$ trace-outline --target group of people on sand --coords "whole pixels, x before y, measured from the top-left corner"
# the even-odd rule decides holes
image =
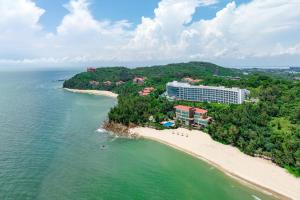
[[[177,132],[173,131],[172,130],[172,134],[176,134],[182,136],[189,137],[189,135],[187,134]]]

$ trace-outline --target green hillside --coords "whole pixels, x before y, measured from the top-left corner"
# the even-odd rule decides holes
[[[67,88],[86,89],[111,90],[112,91],[122,93],[122,88],[131,83],[126,83],[125,86],[116,86],[115,83],[119,81],[130,82],[134,77],[139,76],[146,77],[148,85],[157,86],[163,85],[169,81],[174,80],[180,80],[184,77],[188,77],[205,79],[214,75],[223,76],[236,76],[240,74],[240,71],[235,69],[230,69],[218,66],[214,64],[205,62],[191,62],[187,63],[183,63],[163,65],[158,66],[146,67],[135,68],[131,69],[123,67],[107,67],[97,68],[95,72],[83,72],[74,76],[70,79],[64,82],[63,86]],[[97,86],[90,84],[90,81],[96,81],[100,84]],[[110,81],[113,83],[110,85],[106,85],[102,82]]]

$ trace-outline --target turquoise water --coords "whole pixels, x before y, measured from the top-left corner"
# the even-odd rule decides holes
[[[250,200],[258,198],[268,200],[272,198],[242,185],[206,163],[176,150],[152,141],[120,139],[108,136],[105,132],[97,131],[102,121],[106,119],[107,112],[116,103],[114,99],[66,92],[60,88],[63,83],[55,81],[69,77],[76,72],[1,72],[0,76],[0,200],[98,200],[162,199],[239,200]]]

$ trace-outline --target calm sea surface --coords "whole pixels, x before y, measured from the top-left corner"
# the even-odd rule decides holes
[[[118,199],[122,200],[141,199],[174,199],[183,200],[188,199],[211,200],[245,200],[262,199],[269,200],[273,198],[242,185],[211,166],[190,156],[155,142],[144,140],[135,141],[131,140],[114,138],[101,131],[96,131],[112,106],[116,104],[115,99],[66,92],[61,89],[62,82],[57,81],[71,76],[76,72],[0,72],[0,200],[111,200]]]

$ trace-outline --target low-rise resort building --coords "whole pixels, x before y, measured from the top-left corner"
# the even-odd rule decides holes
[[[118,86],[123,85],[125,82],[121,80],[119,81],[118,81],[115,83],[117,87]]]
[[[136,77],[133,79],[133,83],[140,85],[143,85],[145,82],[145,77]]]
[[[139,95],[142,96],[147,96],[156,89],[152,88],[154,87],[148,87],[144,88],[142,91],[139,91]]]
[[[191,125],[196,126],[205,126],[209,124],[211,122],[212,118],[207,116],[207,112],[209,111],[200,108],[196,108],[188,106],[180,105],[174,106],[176,115],[175,119],[180,121],[186,125],[189,126]]]
[[[99,86],[100,83],[97,81],[91,80],[93,81],[89,81],[89,84],[92,86]]]
[[[200,102],[215,102],[220,103],[237,104],[241,104],[245,101],[246,97],[246,96],[250,94],[250,91],[246,90],[246,89],[234,88],[226,88],[222,86],[216,87],[218,86],[205,86],[201,85],[197,86],[188,84],[190,83],[185,83],[175,81],[167,83],[166,88],[166,93],[169,99],[180,100]]]
[[[181,80],[184,82],[188,82],[186,83],[194,84],[198,83],[202,81],[201,79],[195,79],[188,77],[186,77]]]
[[[96,72],[96,68],[92,67],[88,67],[87,70],[87,72]]]
[[[111,86],[112,84],[112,82],[110,81],[105,81],[102,83],[106,86]]]

